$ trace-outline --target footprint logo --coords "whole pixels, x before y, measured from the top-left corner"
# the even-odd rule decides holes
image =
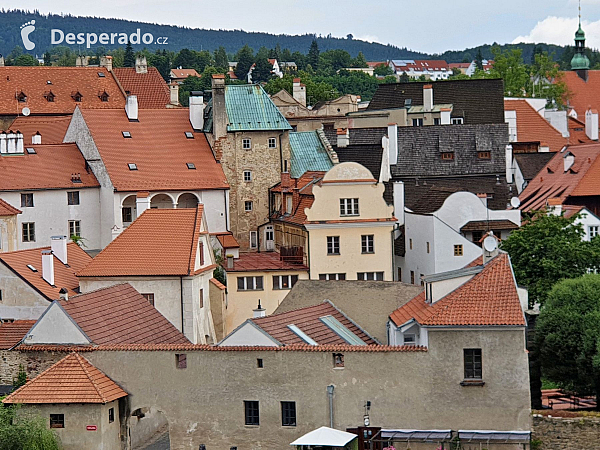
[[[35,49],[35,43],[30,40],[29,36],[35,29],[35,20],[31,21],[21,25],[21,35],[24,47],[27,51]]]

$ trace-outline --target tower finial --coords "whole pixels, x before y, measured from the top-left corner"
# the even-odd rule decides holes
[[[581,0],[579,0],[579,26],[581,26]]]

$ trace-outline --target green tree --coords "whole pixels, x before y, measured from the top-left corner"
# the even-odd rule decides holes
[[[309,51],[306,58],[306,64],[311,66],[314,71],[318,70],[319,66],[319,57],[320,53],[318,45],[316,39],[313,39],[312,43],[311,43]]]
[[[14,64],[16,66],[38,66],[39,64],[36,58],[35,59],[32,55],[26,54],[21,54],[15,59]]]
[[[493,55],[494,63],[490,73],[493,76],[504,79],[504,88],[506,96],[514,96],[521,97],[526,94],[526,88],[529,81],[529,76],[527,67],[523,62],[521,49],[509,49],[502,51],[499,46],[494,46],[491,51]]]
[[[387,64],[381,64],[377,66],[376,66],[374,70],[374,74],[378,76],[383,76],[394,75],[394,73],[391,67]]]
[[[310,106],[320,101],[330,100],[338,97],[339,95],[338,91],[330,84],[320,79],[317,82],[307,71],[300,71],[297,76],[301,78],[302,82],[306,86],[307,98],[307,102]],[[281,79],[277,77],[272,78],[264,87],[267,93],[272,95],[283,89],[291,93],[292,91],[292,85],[294,76],[290,75],[285,75]]]
[[[246,80],[247,75],[250,69],[254,62],[254,52],[247,44],[239,50],[235,56],[237,61],[237,65],[234,71],[235,75],[241,80]]]
[[[131,44],[128,40],[125,50],[124,60],[123,63],[123,67],[135,67],[135,57],[133,49]]]
[[[399,78],[399,81],[403,83],[405,83],[410,82],[410,78],[408,74],[406,72],[402,72],[402,73]]]
[[[547,99],[549,108],[555,106],[559,108],[564,108],[568,97],[568,88],[564,80],[563,74],[560,70],[559,66],[547,52],[539,52],[534,55],[534,62],[530,67],[530,78],[531,82],[526,92],[533,97],[541,97]]]
[[[477,69],[482,70],[483,70],[483,57],[481,51],[481,49],[479,48],[476,55],[475,62]]]
[[[47,424],[45,419],[25,410],[21,410],[18,406],[11,406],[0,408],[0,450],[61,450],[60,442],[53,430],[47,428]]]
[[[267,82],[272,76],[272,72],[273,68],[271,64],[266,57],[261,57],[256,60],[256,64],[254,69],[252,73],[252,80],[254,83],[261,82]]]
[[[15,390],[19,388],[27,383],[27,374],[22,364],[20,364],[19,367],[19,371],[16,378],[14,379],[13,380],[13,390]]]
[[[189,106],[189,98],[191,91],[203,91],[204,87],[202,82],[202,78],[194,76],[188,76],[179,86],[179,101],[182,106]],[[203,75],[204,78],[204,72]]]
[[[217,50],[214,51],[214,61],[215,67],[222,69],[224,71],[228,71],[229,69],[229,63],[226,51],[224,47],[220,46]]]
[[[598,398],[600,391],[600,275],[589,274],[579,278],[560,281],[549,292],[546,303],[536,323],[536,342],[544,378],[554,382],[563,388],[581,395],[594,395]]]
[[[586,273],[587,269],[597,266],[595,253],[591,244],[582,240],[584,233],[582,225],[574,223],[578,215],[567,218],[562,215],[548,214],[545,210],[535,212],[532,216],[526,217],[524,225],[519,229],[513,231],[509,237],[502,242],[501,248],[509,253],[518,284],[528,289],[530,307],[536,302],[544,305],[549,292],[553,285],[560,280],[578,277]]]
[[[44,65],[48,66],[51,65],[51,56],[49,52],[47,51],[46,51],[43,56],[44,61]]]
[[[356,68],[367,68],[368,66],[367,62],[362,52],[359,52],[356,58],[352,61],[351,66],[351,67]]]

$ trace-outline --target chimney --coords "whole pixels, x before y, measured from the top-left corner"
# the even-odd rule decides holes
[[[61,300],[68,301],[68,290],[64,287],[60,289],[59,293],[59,297]]]
[[[35,145],[36,144],[41,144],[42,142],[42,137],[38,130],[36,133],[37,134],[32,135],[32,141],[31,143]]]
[[[170,104],[175,106],[179,106],[179,84],[175,82],[171,82],[169,85],[170,95]]]
[[[585,132],[589,139],[598,141],[598,128],[599,124],[598,115],[598,111],[588,108],[585,115]]]
[[[337,147],[343,148],[349,146],[350,142],[349,134],[349,130],[347,127],[346,129],[342,128],[338,128],[337,131]]]
[[[87,67],[89,64],[90,56],[85,56],[79,55],[81,56],[77,56],[76,61],[76,67]]]
[[[306,106],[306,87],[302,84],[301,83],[301,79],[299,78],[294,78],[293,81],[293,98],[304,106]]]
[[[505,111],[505,121],[508,125],[509,137],[509,142],[517,142],[517,118],[516,111]]]
[[[203,94],[199,91],[191,91],[189,99],[189,116],[191,125],[193,129],[198,131],[202,131],[204,126],[204,113],[205,105],[203,101]]]
[[[393,193],[394,215],[396,217],[398,225],[403,225],[405,216],[404,205],[405,198],[404,193],[404,183],[401,181],[393,181]]]
[[[23,134],[19,131],[17,131],[16,134],[16,153],[17,153],[21,154],[24,153],[24,143]]]
[[[3,56],[1,54],[0,57],[0,67],[6,66],[5,65],[5,61]]]
[[[261,305],[260,298],[258,301],[258,306],[257,308],[253,310],[254,314],[253,316],[254,318],[258,318],[265,317],[266,315],[266,311]]]
[[[486,208],[487,208],[488,204],[488,197],[486,193],[478,193],[477,196],[481,201]]]
[[[559,198],[549,198],[546,203],[547,203],[547,208],[548,212],[554,215],[560,216],[562,213],[562,200]]]
[[[563,156],[564,164],[564,172],[567,172],[573,165],[575,161],[575,156],[571,152],[567,151],[565,155]]]
[[[7,153],[7,137],[6,132],[2,131],[0,133],[0,154],[4,154]]]
[[[11,130],[10,129],[7,135],[7,153],[12,154],[16,153],[16,137],[15,133]]]
[[[148,72],[147,67],[147,61],[145,56],[137,56],[136,59],[135,63],[135,67],[136,73],[138,73],[143,74]]]
[[[389,123],[387,127],[387,133],[389,140],[389,164],[397,164],[398,158],[398,127],[396,123]]]
[[[213,131],[214,139],[216,140],[227,135],[227,117],[225,101],[225,74],[212,74],[212,98],[213,104],[212,108],[213,116]]]
[[[227,268],[229,269],[233,269],[234,267],[234,256],[230,254],[228,254],[227,256],[226,254],[227,262]]]
[[[67,236],[51,236],[51,249],[53,253],[63,264],[67,265],[67,243],[68,239]]]
[[[45,281],[50,285],[54,286],[54,257],[51,250],[42,250],[42,276]]]
[[[112,56],[101,56],[100,59],[100,67],[104,67],[108,70],[106,71],[112,72]]]
[[[508,144],[505,148],[505,152],[506,178],[508,184],[514,183],[513,182],[513,150],[512,145]]]
[[[427,84],[423,86],[423,103],[424,111],[428,112],[432,111],[434,102],[433,97],[433,88],[431,84]]]
[[[129,121],[138,121],[138,107],[137,96],[133,95],[128,95],[125,110]]]

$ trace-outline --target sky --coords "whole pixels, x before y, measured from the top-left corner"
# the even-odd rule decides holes
[[[479,0],[431,0],[427,1],[391,0],[228,0],[224,1],[200,0],[20,0],[12,5],[4,1],[3,8],[36,9],[43,13],[68,13],[74,15],[109,17],[198,28],[221,29],[242,29],[246,31],[262,31],[277,34],[297,34],[312,33],[344,37],[350,33],[356,38],[432,53],[468,48],[487,43],[538,42],[572,45],[577,26],[578,0],[505,0],[501,1]],[[582,24],[588,40],[588,47],[600,48],[600,0],[581,0]]]

